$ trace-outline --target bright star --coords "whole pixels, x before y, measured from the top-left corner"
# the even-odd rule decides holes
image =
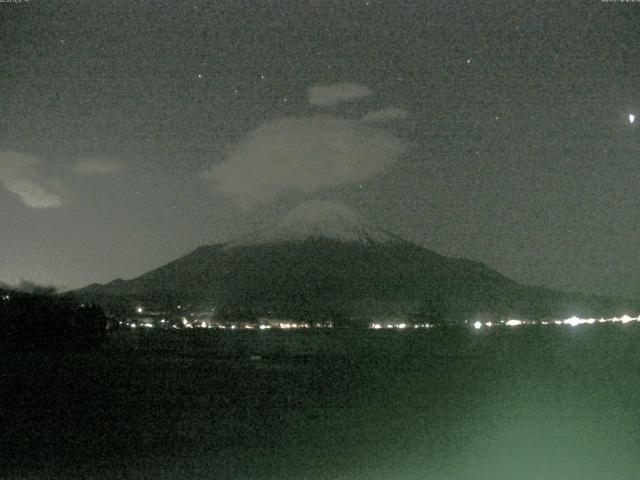
[[[629,121],[632,125],[635,121],[635,115],[633,114],[629,114],[628,119],[629,117]]]

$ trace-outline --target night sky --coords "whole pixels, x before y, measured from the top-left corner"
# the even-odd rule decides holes
[[[521,282],[571,290],[630,296],[640,295],[640,3],[573,2],[277,1],[166,1],[71,2],[25,0],[0,6],[0,281],[15,283],[22,279],[67,288],[137,276],[207,243],[222,242],[271,223],[304,200],[329,199],[343,202],[381,227],[442,254],[478,260]]]

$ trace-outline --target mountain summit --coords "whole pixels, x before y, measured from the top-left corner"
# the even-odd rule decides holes
[[[361,216],[341,203],[332,201],[320,200],[313,200],[302,204],[292,210],[272,228],[246,236],[235,241],[229,242],[228,247],[302,241],[310,239],[326,239],[344,242],[353,242],[362,244],[387,243],[403,243],[401,239],[371,225]]]

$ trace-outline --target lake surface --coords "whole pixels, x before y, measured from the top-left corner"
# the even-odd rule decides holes
[[[116,333],[100,351],[78,354],[1,354],[0,478],[23,479],[76,478],[132,479],[341,479],[534,480],[637,479],[640,468],[640,326],[634,325],[504,327],[478,331],[459,329],[420,331],[281,331],[249,332],[136,330]]]

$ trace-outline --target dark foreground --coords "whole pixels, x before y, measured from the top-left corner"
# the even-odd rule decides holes
[[[69,354],[0,354],[0,477],[13,479],[88,478],[111,479],[338,479],[535,480],[636,479],[640,468],[640,325],[598,325],[578,327],[526,327],[488,331],[368,332],[311,331],[307,332],[178,332],[140,331],[119,333],[97,352]]]

